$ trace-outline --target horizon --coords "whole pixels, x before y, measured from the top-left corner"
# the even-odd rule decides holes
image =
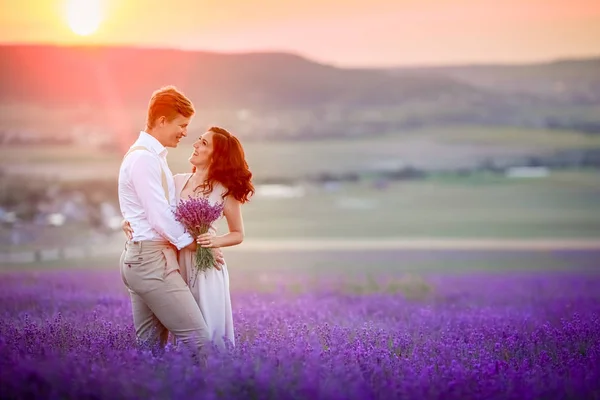
[[[547,65],[564,62],[582,62],[596,60],[600,60],[600,51],[589,55],[579,56],[560,56],[530,61],[508,61],[464,62],[428,64],[415,64],[359,66],[353,66],[337,65],[312,58],[308,55],[297,52],[284,50],[270,49],[243,50],[237,51],[223,51],[204,49],[179,48],[174,47],[138,44],[125,44],[95,43],[91,44],[73,43],[29,42],[0,42],[0,47],[49,47],[79,49],[88,48],[111,48],[182,52],[224,55],[271,55],[278,54],[298,57],[314,63],[344,69],[400,69],[429,68],[474,67],[521,67],[539,65]]]
[[[0,16],[0,43],[29,44],[129,46],[145,48],[167,48],[188,51],[203,51],[230,54],[265,52],[290,53],[324,64],[348,68],[372,68],[499,64],[503,65],[540,63],[549,60],[597,57],[600,53],[600,2],[589,0],[507,0],[501,3],[490,0],[343,0],[295,1],[257,0],[251,4],[240,0],[229,0],[219,3],[188,0],[172,0],[167,8],[156,0],[34,0],[19,3],[8,0],[0,0],[3,12]]]

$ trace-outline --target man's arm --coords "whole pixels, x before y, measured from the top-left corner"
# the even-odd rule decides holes
[[[179,249],[181,249],[193,243],[194,239],[176,219],[167,200],[165,199],[164,190],[161,183],[161,169],[160,162],[151,154],[147,152],[141,152],[136,160],[132,160],[131,171],[131,177],[134,188],[139,198],[150,225],[154,229]]]

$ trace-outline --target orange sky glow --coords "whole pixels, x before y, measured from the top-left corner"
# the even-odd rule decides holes
[[[72,32],[67,22],[66,0],[0,0],[0,43],[110,44],[181,48],[228,52],[265,51],[284,51],[293,52],[317,61],[340,66],[388,66],[478,63],[520,63],[551,60],[557,58],[600,56],[600,1],[592,0],[285,0],[101,0],[103,19],[98,30],[89,36],[81,37]]]

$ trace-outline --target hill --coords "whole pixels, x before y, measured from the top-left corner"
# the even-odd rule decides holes
[[[411,75],[391,76],[384,71],[349,69],[342,69],[316,63],[295,55],[279,53],[227,54],[159,49],[150,49],[119,47],[68,47],[19,45],[0,47],[0,101],[45,104],[77,105],[83,103],[92,105],[120,102],[127,104],[145,104],[152,90],[166,84],[174,84],[180,87],[200,106],[259,109],[320,107],[330,105],[348,107],[366,107],[395,105],[409,101],[433,101],[444,95],[461,97],[482,96],[479,90],[452,78]]]
[[[570,60],[523,66],[463,66],[430,68],[350,69],[321,64],[293,54],[281,53],[226,54],[210,52],[124,47],[66,47],[43,45],[0,45],[0,106],[4,107],[0,120],[0,128],[23,127],[34,119],[38,125],[27,128],[40,132],[47,126],[73,125],[73,121],[110,127],[114,131],[130,131],[141,122],[135,118],[145,106],[152,91],[168,83],[180,86],[210,121],[216,120],[246,137],[295,139],[370,135],[381,133],[391,133],[428,126],[470,125],[509,126],[577,130],[590,133],[600,133],[600,59]],[[8,107],[19,104],[19,116]],[[210,109],[223,113],[213,118]],[[56,109],[65,110],[58,119]],[[22,105],[34,111],[23,111]],[[44,116],[39,110],[48,110]]]
[[[398,76],[408,73],[419,73],[419,76],[442,76],[458,80],[471,85],[508,93],[526,93],[559,100],[563,102],[574,102],[594,104],[600,104],[600,57],[585,59],[568,59],[536,64],[518,65],[482,65],[418,68],[397,68],[393,70],[393,74]]]

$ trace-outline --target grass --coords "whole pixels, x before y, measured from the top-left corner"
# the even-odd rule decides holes
[[[45,146],[41,147],[33,146],[27,146],[5,147],[0,150],[2,160],[2,164],[24,163],[31,164],[59,164],[68,165],[77,164],[106,163],[113,164],[118,163],[119,158],[117,155],[95,149],[90,147],[75,145],[63,145],[59,146]]]
[[[504,128],[482,129],[475,127],[466,127],[462,128],[452,128],[442,132],[434,131],[428,134],[435,137],[444,143],[455,144],[467,143],[469,144],[499,146],[513,146],[517,145],[527,147],[543,150],[556,150],[571,149],[596,148],[600,147],[600,135],[589,135],[581,132],[569,131],[554,131],[539,129],[531,129],[508,127]]]
[[[357,171],[369,167],[382,159],[391,159],[400,157],[406,137],[402,135],[355,139],[294,142],[284,142],[270,141],[261,143],[251,142],[244,144],[248,162],[255,176],[280,176],[284,178],[326,172],[337,173],[351,171]],[[169,161],[175,171],[189,171],[187,160],[190,153],[190,148],[186,146],[181,146],[169,153]]]
[[[365,170],[387,164],[396,165],[401,162],[426,167],[436,167],[442,164],[449,166],[485,156],[522,154],[526,151],[534,154],[551,150],[600,147],[600,136],[587,136],[581,133],[565,131],[561,132],[527,129],[488,127],[450,127],[446,128],[433,128],[383,135],[376,135],[353,139],[292,142],[282,141],[244,142],[247,159],[255,176],[261,178],[295,178],[327,172],[334,173]],[[102,177],[111,178],[117,174],[122,155],[103,152],[90,147],[80,146],[41,147],[27,146],[23,147],[7,147],[0,149],[0,164],[26,172],[33,171],[50,174],[58,179],[81,179]],[[190,171],[188,159],[194,139],[190,136],[183,141],[177,149],[170,149],[168,158],[172,171],[176,173]]]
[[[394,237],[421,238],[576,238],[600,238],[600,175],[594,171],[565,171],[551,174],[547,179],[514,179],[485,175],[466,177],[439,175],[430,180],[398,182],[385,189],[378,189],[367,183],[347,184],[334,191],[308,185],[305,197],[291,198],[270,198],[257,196],[243,207],[244,226],[248,240],[276,239],[363,238],[373,239]],[[49,244],[72,245],[74,238],[83,237],[73,230],[63,227],[37,231]],[[0,229],[6,244],[0,247],[0,252],[31,249],[27,246],[16,249],[8,245],[8,233]],[[226,220],[221,220],[218,226],[219,232],[227,232]],[[84,226],[79,233],[89,233]]]
[[[384,276],[389,273],[404,273],[411,277],[423,273],[468,273],[480,271],[494,271],[503,272],[523,270],[543,271],[548,270],[587,270],[600,272],[595,261],[598,257],[598,251],[502,251],[480,250],[473,251],[453,250],[441,250],[437,251],[421,250],[313,251],[309,252],[297,251],[279,251],[265,252],[231,251],[224,249],[225,255],[230,273],[245,280],[249,279],[267,281],[275,280],[276,276],[298,273],[307,276],[357,277]],[[2,271],[28,270],[33,271],[64,270],[114,270],[116,274],[121,249],[115,249],[115,253],[81,259],[44,261],[27,264],[6,264],[1,267]]]
[[[296,142],[284,142],[270,141],[262,143],[249,142],[244,144],[249,164],[257,176],[266,176],[289,177],[318,174],[324,172],[338,173],[352,171],[359,171],[389,165],[412,164],[427,167],[438,166],[438,161],[443,160],[451,165],[458,159],[462,162],[485,155],[504,154],[522,154],[526,150],[534,154],[555,150],[594,148],[600,148],[600,136],[586,135],[578,132],[492,127],[468,127],[433,128],[351,139]],[[189,146],[183,145],[169,152],[169,161],[173,171],[182,172],[190,170],[187,160],[190,152]]]
[[[267,238],[306,237],[441,237],[464,238],[468,237],[509,238],[543,237],[548,238],[573,237],[600,237],[600,177],[595,173],[566,173],[556,173],[548,179],[530,180],[492,179],[490,183],[481,178],[463,178],[460,182],[438,178],[434,181],[397,183],[384,190],[375,189],[367,184],[345,185],[335,192],[314,189],[305,197],[286,199],[256,198],[244,207],[244,221],[248,237]],[[227,229],[223,223],[219,230]]]

